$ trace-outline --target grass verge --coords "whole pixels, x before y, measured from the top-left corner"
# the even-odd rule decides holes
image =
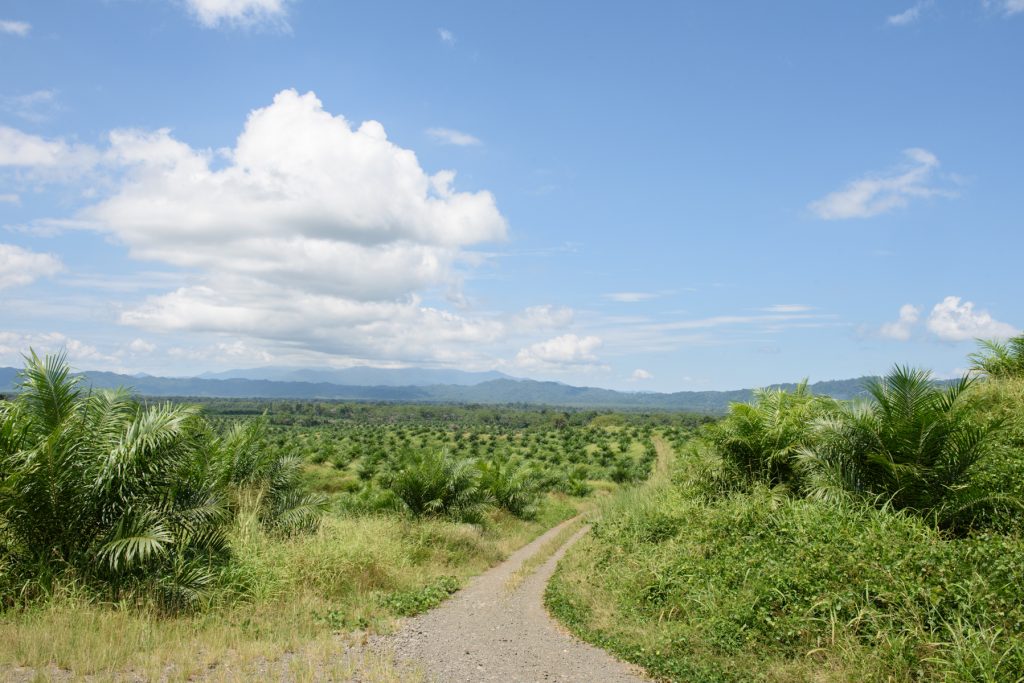
[[[282,540],[243,520],[234,533],[235,560],[221,577],[216,602],[193,614],[168,617],[140,605],[104,604],[67,582],[46,602],[0,614],[0,678],[79,678],[87,676],[116,679],[185,681],[197,678],[219,680],[350,678],[357,669],[365,680],[389,680],[390,664],[383,658],[352,654],[351,645],[367,632],[387,632],[398,616],[416,613],[437,604],[468,578],[497,563],[547,529],[577,513],[581,502],[562,496],[548,496],[534,521],[523,521],[504,513],[494,513],[483,527],[438,519],[414,519],[395,515],[359,516],[329,514],[316,534]]]
[[[525,559],[521,566],[509,578],[505,585],[506,591],[510,593],[515,591],[520,585],[564,545],[586,522],[582,515],[581,517],[569,524],[543,545],[537,552]]]
[[[691,472],[701,463],[701,449],[692,444],[675,469],[674,483],[663,480],[639,489],[624,490],[604,505],[591,533],[572,548],[561,563],[545,594],[548,608],[577,635],[647,669],[658,678],[683,681],[928,681],[935,680],[1020,681],[1024,668],[1024,541],[1016,534],[978,534],[959,539],[948,538],[916,517],[859,505],[831,505],[783,496],[764,488],[706,503],[688,485]]]

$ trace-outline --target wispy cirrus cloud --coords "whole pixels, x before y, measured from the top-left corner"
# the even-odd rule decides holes
[[[758,309],[759,310],[770,313],[801,313],[813,310],[813,307],[802,304],[776,304],[769,306]]]
[[[930,0],[921,0],[901,13],[893,15],[887,17],[886,23],[891,26],[901,27],[915,23],[921,18],[922,12],[927,6],[931,4]]]
[[[940,164],[938,159],[933,153],[921,148],[911,148],[903,151],[904,161],[894,168],[882,173],[872,173],[849,183],[843,188],[810,203],[808,207],[812,214],[823,220],[840,220],[856,218],[868,218],[907,206],[912,200],[936,197],[953,197],[956,193],[937,184],[937,170]]]
[[[38,90],[27,94],[10,96],[0,97],[0,109],[32,123],[39,123],[49,120],[59,109],[56,90]]]
[[[31,24],[22,21],[10,20],[0,20],[0,33],[1,33],[23,37],[28,35],[31,29]]]
[[[1020,13],[1024,13],[1024,0],[983,0],[983,4],[987,7],[994,7],[999,11],[1008,16],[1014,15]]]
[[[447,128],[431,128],[426,131],[429,136],[439,143],[444,144],[458,146],[477,146],[482,145],[482,141],[477,137],[467,133],[453,129]]]
[[[603,298],[620,303],[636,303],[650,300],[658,298],[661,294],[654,292],[627,291],[623,292],[616,292],[603,294]]]

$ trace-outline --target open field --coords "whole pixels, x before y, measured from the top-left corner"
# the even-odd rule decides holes
[[[17,535],[5,536],[4,573],[0,579],[4,608],[0,618],[0,664],[4,677],[21,679],[93,676],[143,680],[244,679],[268,675],[292,679],[361,677],[366,680],[388,680],[395,675],[386,655],[368,653],[357,647],[368,634],[389,632],[398,618],[429,610],[466,582],[557,523],[590,508],[624,483],[646,478],[654,461],[653,426],[639,416],[486,409],[486,413],[451,406],[441,414],[403,406],[359,407],[354,415],[336,405],[289,403],[268,403],[242,414],[216,403],[204,406],[203,419],[213,434],[227,435],[261,426],[230,458],[236,467],[247,448],[272,463],[297,461],[295,492],[317,503],[316,523],[289,530],[267,522],[264,500],[270,489],[257,482],[225,489],[224,556],[210,562],[211,580],[189,606],[169,608],[145,579],[146,562],[115,585],[110,574],[93,573],[69,563],[50,563],[43,574],[18,562],[30,549],[20,550]],[[231,451],[221,437],[212,437],[211,448]],[[696,424],[696,418],[676,417],[678,425]],[[8,417],[15,419],[15,404],[8,404]]]

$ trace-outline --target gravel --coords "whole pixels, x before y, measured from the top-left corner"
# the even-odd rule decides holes
[[[572,637],[548,615],[543,603],[544,590],[559,560],[570,546],[588,531],[590,527],[583,527],[513,592],[506,590],[507,581],[523,562],[574,520],[570,520],[555,527],[515,553],[504,562],[478,577],[440,606],[419,616],[406,620],[395,634],[374,639],[371,648],[393,655],[401,667],[425,672],[428,679],[442,683],[497,681],[507,682],[576,681],[591,683],[627,683],[649,681],[638,668],[619,661],[606,652]]]

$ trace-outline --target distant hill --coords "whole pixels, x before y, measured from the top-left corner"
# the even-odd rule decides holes
[[[240,379],[294,382],[327,383],[351,386],[388,386],[395,387],[445,385],[470,386],[497,379],[509,379],[508,375],[497,371],[475,372],[448,369],[355,367],[340,369],[326,369],[271,366],[266,367],[203,373],[198,377],[204,379]]]
[[[472,385],[444,384],[409,386],[340,384],[324,381],[282,381],[267,379],[230,378],[222,379],[200,378],[169,378],[146,376],[129,376],[106,372],[86,372],[86,381],[96,388],[130,387],[138,394],[157,397],[310,399],[366,401],[541,405],[583,408],[603,408],[687,411],[714,414],[724,413],[730,403],[752,400],[752,391],[748,389],[729,391],[684,391],[672,393],[635,393],[588,387],[577,387],[559,383],[505,378],[487,380]],[[863,383],[867,378],[818,382],[810,386],[813,392],[845,400],[864,396]],[[13,389],[17,372],[14,368],[0,368],[0,391]],[[775,387],[793,389],[796,384],[782,384]]]

